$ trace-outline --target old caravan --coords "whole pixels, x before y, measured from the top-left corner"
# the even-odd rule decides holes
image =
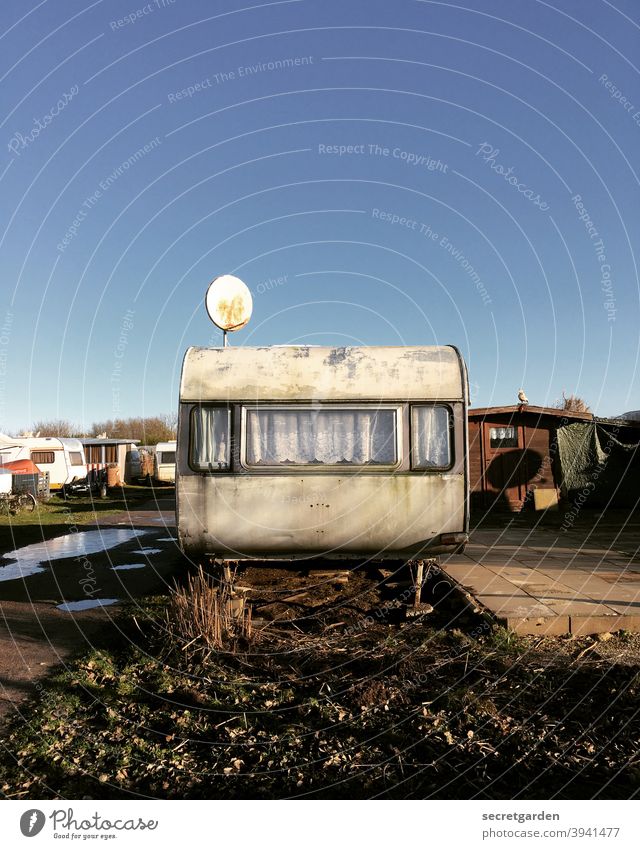
[[[84,450],[81,442],[74,438],[40,437],[23,437],[15,438],[0,434],[0,464],[10,461],[28,459],[32,461],[42,473],[49,472],[49,486],[51,490],[73,489],[86,483],[87,471]]]
[[[455,347],[351,347],[345,348],[278,346],[261,348],[242,347],[190,348],[185,355],[181,377],[177,459],[177,513],[179,540],[184,551],[193,558],[229,560],[324,557],[329,558],[422,558],[456,549],[466,542],[468,527],[468,485],[466,421],[468,397],[466,367]]]
[[[174,483],[176,476],[176,440],[173,441],[158,443],[155,448],[154,455],[154,477],[156,481],[163,483]]]

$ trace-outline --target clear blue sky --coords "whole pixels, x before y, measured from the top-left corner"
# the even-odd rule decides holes
[[[563,391],[581,394],[600,416],[640,408],[639,339],[640,10],[633,0],[463,0],[459,2],[298,0],[260,4],[188,0],[41,0],[3,3],[0,69],[3,103],[0,134],[0,266],[0,428],[11,430],[42,418],[61,417],[81,424],[112,417],[171,411],[176,405],[180,364],[186,346],[221,343],[202,306],[206,286],[217,273],[236,273],[254,291],[254,318],[232,344],[456,344],[468,360],[474,406],[513,403],[521,385],[534,404],[553,404]]]

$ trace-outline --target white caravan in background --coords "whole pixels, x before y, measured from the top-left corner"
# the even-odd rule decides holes
[[[22,437],[14,438],[0,433],[0,465],[14,460],[31,460],[42,473],[49,473],[49,490],[73,489],[86,483],[87,469],[84,450],[81,442],[74,438],[42,437]]]
[[[156,481],[164,483],[174,483],[176,475],[176,453],[177,441],[172,441],[157,443],[154,454],[154,477]]]

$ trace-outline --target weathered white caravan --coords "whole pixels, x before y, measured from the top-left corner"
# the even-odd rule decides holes
[[[44,437],[24,437],[14,438],[0,433],[0,464],[15,460],[30,459],[42,473],[49,472],[49,489],[54,490],[77,487],[86,482],[87,469],[83,445],[78,439],[72,438]]]
[[[468,397],[466,366],[455,347],[350,347],[344,348],[279,346],[259,348],[246,347],[190,348],[185,355],[181,377],[177,457],[177,516],[180,545],[190,557],[226,560],[323,557],[332,558],[424,558],[458,548],[466,542],[468,529],[467,407]]]
[[[158,482],[167,483],[174,483],[176,478],[176,440],[157,444],[154,453],[154,477]]]

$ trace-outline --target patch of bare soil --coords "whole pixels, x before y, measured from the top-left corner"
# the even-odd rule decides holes
[[[273,564],[237,572],[236,581],[253,603],[254,635],[223,652],[175,641],[163,600],[121,619],[122,641],[110,651],[93,651],[49,683],[47,700],[34,703],[23,721],[12,726],[3,738],[2,793],[11,798],[67,797],[252,798],[314,797],[319,798],[631,798],[640,787],[640,643],[626,634],[597,639],[518,638],[480,618],[455,598],[436,599],[436,611],[427,618],[405,622],[401,606],[407,599],[404,576],[392,570],[329,570],[312,563],[302,569]]]

